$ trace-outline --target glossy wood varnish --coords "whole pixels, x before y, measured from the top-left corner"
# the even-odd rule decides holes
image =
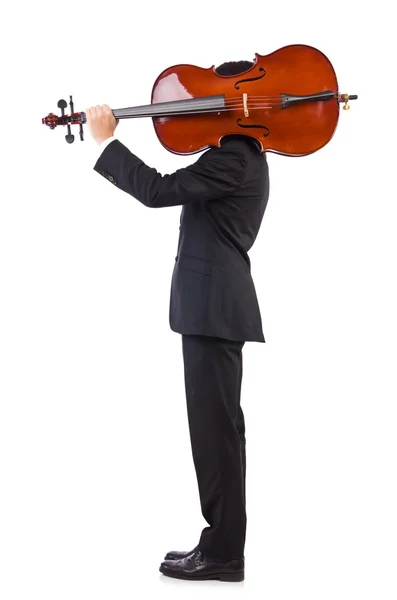
[[[157,78],[152,91],[152,104],[162,102],[223,95],[227,110],[190,115],[182,115],[153,118],[155,130],[159,140],[166,149],[177,154],[191,154],[212,146],[219,146],[224,135],[239,134],[251,136],[258,140],[264,152],[268,151],[291,156],[307,155],[320,149],[330,141],[337,126],[339,115],[338,82],[332,65],[326,56],[315,48],[304,45],[290,45],[267,55],[255,54],[255,65],[242,74],[225,77],[217,74],[213,67],[207,68],[190,65],[178,65],[167,69]],[[306,96],[328,91],[335,92],[331,100],[303,101],[282,109],[281,95]],[[246,99],[247,116],[244,110],[243,94],[247,94]]]

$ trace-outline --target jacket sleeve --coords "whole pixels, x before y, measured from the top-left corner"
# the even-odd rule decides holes
[[[177,206],[199,201],[217,200],[233,192],[241,185],[245,174],[246,160],[241,144],[238,140],[228,140],[224,142],[221,148],[212,148],[206,152],[193,164],[178,170],[171,174],[162,175],[154,168],[148,166],[116,138],[104,150],[95,164],[94,170],[106,178],[121,190],[131,195],[144,205],[153,208]]]

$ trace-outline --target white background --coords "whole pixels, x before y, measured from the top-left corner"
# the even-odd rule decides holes
[[[224,597],[230,594],[273,600],[395,599],[397,594],[396,449],[396,306],[395,65],[391,57],[395,38],[388,3],[336,2],[225,3],[151,2],[74,3],[36,1],[2,9],[2,37],[0,261],[0,396],[0,595],[3,600],[88,600],[146,598]],[[86,128],[86,141],[66,144],[64,127],[52,131],[40,124],[42,117],[57,110],[57,100],[73,95],[76,110],[103,103],[118,108],[148,103],[155,78],[165,67],[182,62],[206,67],[268,53],[290,43],[307,43],[325,52],[335,68],[341,92],[360,95],[348,112],[342,111],[335,136],[325,148],[309,157],[295,159],[269,155],[271,194],[260,235],[250,254],[267,344],[245,344],[242,400],[247,426],[247,508],[246,581],[240,584],[180,582],[163,577],[157,569],[167,550],[193,548],[205,523],[201,516],[188,435],[180,337],[168,328],[170,280],[177,246],[180,207],[151,211],[92,171],[99,150]],[[158,142],[150,119],[120,121],[116,136],[147,163],[166,174],[197,159],[169,154]]]

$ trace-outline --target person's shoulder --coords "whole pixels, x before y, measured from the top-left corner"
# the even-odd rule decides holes
[[[233,151],[241,154],[246,156],[249,155],[256,155],[261,156],[261,150],[258,142],[254,138],[244,135],[230,135],[223,138],[221,142],[221,147],[228,151]]]
[[[220,142],[220,146],[210,146],[209,148],[202,156],[207,159],[226,157],[228,156],[240,158],[241,160],[245,160],[250,152],[257,152],[259,155],[259,147],[254,140],[249,139],[247,136],[230,135],[224,137]]]

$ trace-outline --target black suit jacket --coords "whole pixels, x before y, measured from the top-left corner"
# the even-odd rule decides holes
[[[203,153],[193,164],[168,175],[162,175],[147,165],[116,139],[107,146],[93,168],[123,191],[131,195],[147,207],[157,208],[181,205],[180,233],[172,278],[169,314],[169,322],[172,330],[181,334],[196,334],[214,336],[232,340],[265,342],[260,310],[254,285],[248,253],[256,238],[263,218],[269,195],[269,179],[266,155],[259,152],[255,143],[246,138],[229,137],[224,140],[221,148],[212,148]]]

